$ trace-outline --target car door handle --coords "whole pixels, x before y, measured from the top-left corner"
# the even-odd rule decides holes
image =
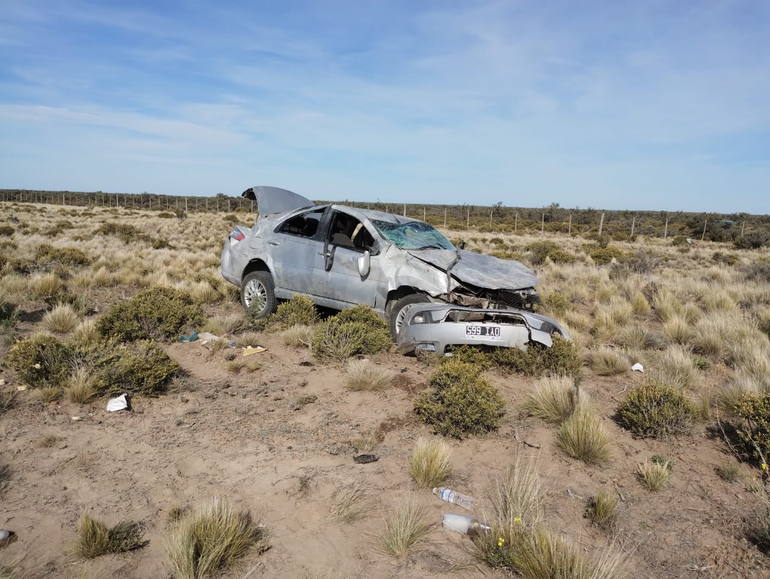
[[[317,255],[324,257],[329,257],[331,256],[331,252],[327,253],[321,252]]]

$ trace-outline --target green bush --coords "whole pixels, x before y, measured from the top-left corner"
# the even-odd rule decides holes
[[[436,432],[446,436],[461,438],[468,435],[481,434],[496,429],[504,412],[505,403],[497,389],[484,378],[479,367],[460,361],[454,360],[443,364],[429,379],[429,389],[423,392],[415,401],[415,411],[425,423],[433,426]]]
[[[738,238],[734,242],[734,247],[737,249],[758,249],[770,245],[770,233],[757,231],[759,232],[752,232]]]
[[[0,236],[6,237],[10,237],[14,234],[15,230],[12,226],[6,225],[0,225]]]
[[[96,378],[94,385],[99,394],[117,394],[125,392],[130,394],[155,395],[163,392],[170,379],[177,374],[180,368],[179,364],[168,356],[160,345],[150,340],[142,340],[124,345],[118,345],[108,342],[90,346],[83,352],[88,364],[94,368]]]
[[[376,354],[387,350],[393,345],[387,324],[369,307],[359,305],[347,309],[319,324],[312,341],[313,354],[321,361],[343,361],[355,355],[367,355]]]
[[[56,262],[62,265],[75,267],[80,266],[86,266],[90,264],[91,260],[85,253],[78,249],[69,247],[63,248],[56,248],[48,244],[43,244],[38,246],[35,252],[35,257],[36,261],[42,264]]]
[[[37,334],[28,339],[17,342],[8,354],[5,359],[8,364],[15,372],[20,380],[30,387],[34,388],[51,386],[56,387],[61,386],[71,371],[72,350],[70,346],[49,335]]]
[[[547,258],[556,263],[573,263],[576,259],[574,255],[562,249],[554,241],[537,241],[525,246],[530,253],[530,262],[534,265],[541,265]]]
[[[597,265],[605,265],[609,263],[614,259],[619,261],[623,259],[624,255],[623,251],[612,245],[608,245],[602,249],[602,247],[592,250],[589,255]]]
[[[531,376],[549,375],[553,376],[564,375],[573,376],[580,373],[582,366],[582,360],[574,343],[554,334],[552,347],[549,348],[537,343],[530,344],[526,351],[515,348],[497,348],[491,351],[492,363],[501,370],[507,372],[516,372]]]
[[[15,305],[0,298],[0,332],[5,333],[9,333],[14,331],[19,320],[20,316],[19,311]]]
[[[655,438],[684,433],[689,431],[696,414],[694,406],[682,392],[672,387],[653,380],[649,380],[641,385],[634,388],[628,395],[618,410],[621,423],[636,436],[643,438]]]
[[[770,457],[770,393],[766,392],[762,394],[745,396],[738,404],[736,409],[738,416],[744,420],[737,428],[737,434],[745,452],[762,464],[766,464]]]
[[[96,230],[96,234],[113,236],[117,237],[126,243],[140,239],[144,237],[137,228],[130,224],[124,223],[107,222]]]
[[[274,325],[280,329],[285,329],[297,325],[314,325],[318,319],[318,314],[311,298],[298,294],[294,294],[290,300],[282,303],[278,307],[276,311],[270,318],[270,325]]]
[[[204,322],[203,312],[200,306],[194,304],[189,294],[167,287],[155,287],[139,293],[129,301],[116,304],[98,320],[97,326],[101,335],[107,338],[115,338],[121,341],[130,341],[142,339],[153,339],[164,341],[177,337],[187,326],[197,327]]]
[[[549,292],[541,295],[541,304],[544,309],[554,314],[563,314],[568,310],[572,309],[572,304],[568,298],[564,294],[557,292]]]

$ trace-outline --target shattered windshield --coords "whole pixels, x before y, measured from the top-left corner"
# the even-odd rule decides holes
[[[416,250],[423,249],[446,249],[451,250],[455,249],[451,242],[432,226],[420,221],[410,221],[402,224],[373,220],[372,222],[382,236],[399,248]]]

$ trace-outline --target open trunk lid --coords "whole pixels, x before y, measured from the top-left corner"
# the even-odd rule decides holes
[[[298,209],[314,206],[314,203],[308,199],[291,191],[271,186],[255,186],[248,189],[242,193],[242,197],[257,202],[259,218],[263,218],[272,214],[288,212]]]

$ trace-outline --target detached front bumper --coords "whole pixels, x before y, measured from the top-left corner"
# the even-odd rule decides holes
[[[526,311],[513,309],[486,309],[465,307],[448,304],[414,304],[407,309],[399,335],[399,349],[405,352],[417,349],[432,351],[443,354],[447,346],[460,345],[480,345],[526,349],[530,342],[536,342],[551,348],[553,342],[552,337],[555,333],[571,341],[570,334],[553,319]]]

